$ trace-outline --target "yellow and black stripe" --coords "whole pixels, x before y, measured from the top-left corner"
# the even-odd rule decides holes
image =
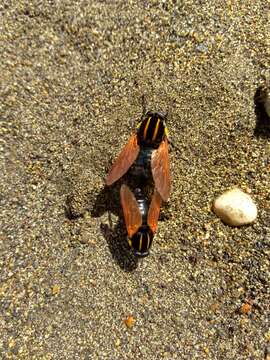
[[[167,134],[167,129],[165,123],[164,115],[161,114],[156,112],[148,112],[145,117],[138,125],[138,135],[139,141],[141,145],[150,145],[152,146],[159,145],[164,138]]]
[[[136,256],[147,256],[152,243],[153,238],[153,234],[149,228],[147,230],[145,229],[134,234],[132,238],[128,240],[130,247],[132,247],[135,252]]]

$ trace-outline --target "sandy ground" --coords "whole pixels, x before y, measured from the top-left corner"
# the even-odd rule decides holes
[[[266,358],[270,340],[269,320],[270,300],[269,282],[270,202],[269,182],[270,164],[269,126],[254,102],[256,91],[270,65],[269,18],[270,5],[269,1],[163,1],[19,1],[1,1],[0,35],[1,146],[0,334],[0,359],[203,359],[250,360]],[[129,251],[119,201],[119,184],[109,189],[104,189],[104,179],[111,163],[130,135],[133,122],[142,116],[141,96],[145,94],[147,109],[169,111],[168,126],[175,147],[170,151],[173,188],[168,205],[163,210],[150,257],[138,262]],[[235,185],[250,192],[258,207],[259,215],[255,225],[231,229],[219,221],[211,211],[211,203],[216,196]],[[123,321],[130,315],[136,320],[132,328],[128,328]],[[250,312],[243,314],[238,310],[246,303],[251,304]]]

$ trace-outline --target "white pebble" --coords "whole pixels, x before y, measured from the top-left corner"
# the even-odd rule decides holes
[[[225,223],[232,226],[239,226],[248,224],[253,223],[257,216],[257,208],[255,204],[249,195],[245,193],[241,189],[235,188],[227,191],[216,199],[213,204],[213,210],[218,217]]]

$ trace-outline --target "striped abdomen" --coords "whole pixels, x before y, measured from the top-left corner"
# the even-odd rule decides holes
[[[142,225],[137,232],[133,235],[131,239],[128,240],[130,245],[133,249],[135,251],[135,255],[140,256],[146,256],[149,254],[149,250],[151,246],[153,239],[153,234],[151,230],[148,226],[149,225]]]
[[[141,189],[137,188],[134,192],[142,218],[142,224],[138,230],[132,237],[129,241],[130,246],[134,249],[136,255],[139,256],[147,256],[153,240],[153,233],[149,226],[147,224],[148,206],[147,202],[144,197],[142,192]]]

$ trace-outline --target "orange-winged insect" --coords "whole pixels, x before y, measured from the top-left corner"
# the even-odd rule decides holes
[[[170,193],[171,183],[169,158],[168,149],[168,132],[165,121],[166,115],[160,112],[156,112],[148,111],[141,122],[137,126],[136,131],[131,136],[128,142],[122,150],[113,165],[106,179],[106,185],[111,185],[119,179],[132,167],[132,174],[142,180],[140,181],[147,181],[152,176],[157,190],[164,201],[167,201]]]
[[[122,185],[121,187],[120,194],[124,217],[128,235],[128,242],[130,246],[134,251],[137,256],[143,257],[148,255],[153,240],[154,234],[157,229],[157,225],[162,199],[158,192],[155,190],[149,208],[146,200],[143,195],[141,189],[137,188],[134,195],[127,185]]]

